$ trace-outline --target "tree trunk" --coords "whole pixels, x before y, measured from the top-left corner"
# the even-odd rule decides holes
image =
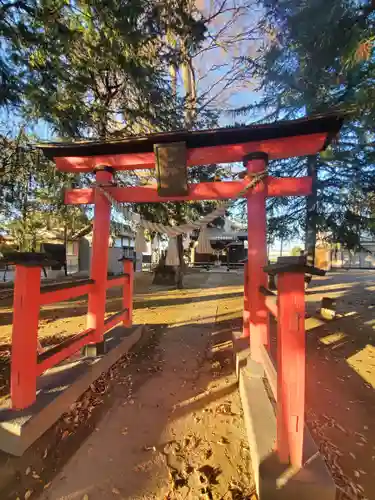
[[[282,256],[283,252],[283,239],[281,239],[280,242],[280,256]]]
[[[181,66],[181,71],[185,92],[185,96],[186,100],[185,105],[185,126],[187,129],[191,129],[196,111],[196,85],[194,69],[192,63],[191,58],[189,58],[185,45],[182,43],[182,53],[184,57],[184,61]],[[179,260],[179,266],[177,273],[176,285],[178,289],[183,289],[183,279],[185,267],[184,258],[183,239],[183,235],[177,235],[177,245]],[[176,207],[177,221],[179,224],[183,222],[181,215],[181,205],[179,202]],[[176,78],[172,71],[171,76]]]
[[[307,173],[312,179],[312,190],[311,194],[307,199],[306,229],[305,230],[305,247],[307,262],[308,265],[314,265],[315,259],[315,253],[317,230],[317,177],[318,172],[317,155],[307,157]]]
[[[175,65],[173,64],[171,64],[169,68],[170,77],[171,79],[172,95],[174,99],[176,99],[177,93],[177,70]]]
[[[179,266],[177,270],[177,274],[176,285],[177,289],[183,289],[183,283],[184,269],[185,265],[183,257],[184,256],[183,239],[183,235],[178,235],[176,239],[177,241],[177,246],[179,261]]]
[[[64,268],[65,276],[67,276],[67,255],[68,237],[68,230],[67,225],[65,222],[64,229],[64,238],[65,256],[65,261],[63,266]]]

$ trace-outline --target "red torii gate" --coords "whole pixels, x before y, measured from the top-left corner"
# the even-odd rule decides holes
[[[116,187],[112,175],[119,170],[155,169],[155,146],[184,143],[187,166],[243,161],[250,177],[265,171],[269,160],[316,154],[324,149],[337,134],[342,124],[342,119],[334,114],[264,125],[210,130],[163,133],[108,142],[57,143],[40,146],[46,156],[54,160],[59,170],[74,173],[95,172],[96,183],[103,188],[68,189],[65,194],[65,204],[94,204],[94,225],[91,273],[90,277],[95,286],[86,285],[89,296],[87,323],[91,343],[102,345],[107,328],[104,321],[107,280],[108,246],[111,205],[101,189],[106,190],[117,202],[144,203],[193,200],[218,200],[234,198],[242,191],[248,182],[246,178],[242,181],[189,184],[185,196],[161,196],[156,187]],[[250,337],[251,358],[267,367],[265,355],[269,345],[268,313],[278,316],[278,388],[271,384],[278,397],[277,421],[278,425],[277,447],[280,459],[286,461],[290,458],[292,464],[298,467],[302,465],[302,455],[304,412],[305,370],[304,293],[303,266],[264,269],[267,263],[266,228],[266,198],[272,196],[305,196],[311,193],[311,177],[275,178],[269,176],[247,193],[248,218],[248,261],[245,271],[243,337]],[[17,293],[26,294],[26,283],[21,271],[17,274],[15,298],[15,317],[13,331],[13,343],[20,348],[12,350],[12,378],[24,361],[25,348],[21,317],[25,312],[17,302]],[[278,301],[267,293],[267,271],[280,273]],[[22,384],[15,382],[12,386],[12,396],[18,409],[32,403],[32,396],[22,397]],[[131,267],[129,262],[126,271],[129,281],[129,289],[123,303],[128,313],[126,323],[131,324]],[[34,305],[33,329],[37,328],[37,318]],[[81,341],[76,350],[85,343]]]

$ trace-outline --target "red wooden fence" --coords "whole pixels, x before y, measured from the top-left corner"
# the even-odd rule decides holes
[[[39,311],[41,306],[66,300],[87,294],[89,295],[89,303],[92,297],[97,295],[97,282],[93,279],[83,280],[69,284],[47,285],[41,288],[41,264],[16,264],[12,341],[11,368],[11,395],[12,407],[16,409],[23,409],[34,403],[36,398],[37,377],[50,368],[54,366],[78,351],[85,346],[103,339],[103,334],[121,322],[127,327],[132,326],[133,280],[133,262],[129,260],[124,260],[124,273],[118,276],[105,278],[104,285],[100,288],[105,290],[117,286],[123,286],[123,309],[104,320],[105,308],[105,294],[103,307],[95,311],[96,318],[101,326],[100,337],[95,328],[90,327],[57,345],[39,354],[37,352]]]
[[[278,294],[261,285],[258,290],[265,300],[265,305],[268,311],[277,321],[277,342],[276,367],[268,349],[265,345],[260,348],[260,361],[264,368],[267,379],[277,403],[277,438],[276,447],[281,463],[288,463],[297,468],[302,467],[303,446],[305,415],[305,371],[306,359],[305,336],[305,273],[323,275],[324,271],[305,265],[302,259],[290,258],[285,258],[283,263],[267,266],[263,269],[267,272],[278,275],[277,286]]]

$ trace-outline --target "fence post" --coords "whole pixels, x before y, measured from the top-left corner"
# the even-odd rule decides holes
[[[106,301],[106,287],[108,263],[108,254],[110,230],[110,225],[111,205],[108,199],[97,187],[95,190],[95,201],[93,234],[90,277],[95,281],[93,289],[89,294],[87,320],[87,328],[95,330],[94,338],[96,343],[84,347],[84,354],[91,355],[103,354],[105,350],[104,335],[104,324]],[[113,178],[111,167],[99,167],[96,172],[96,182],[103,185],[110,184]]]
[[[249,314],[250,316],[249,307],[249,291],[248,268],[248,264],[246,261],[244,264],[244,298],[243,321],[243,327],[242,338],[247,338],[250,336],[249,323]]]
[[[306,362],[305,343],[305,313],[304,272],[283,272],[278,275],[278,296],[277,361],[278,392],[277,399],[277,448],[281,463],[290,460],[291,465],[298,468],[302,466],[303,444],[305,409],[305,366]]]
[[[247,196],[248,222],[248,296],[250,316],[249,321],[251,358],[256,361],[261,361],[262,357],[259,348],[262,344],[268,346],[269,342],[268,321],[268,316],[264,296],[258,291],[261,286],[267,287],[267,276],[263,269],[267,262],[266,225],[266,206],[267,184],[266,180],[259,183],[254,190],[250,189]],[[255,152],[244,157],[244,165],[247,169],[249,175],[252,176],[267,169],[268,157],[267,153]]]
[[[128,274],[125,280],[123,290],[123,307],[127,309],[127,313],[123,323],[125,327],[132,327],[133,302],[134,277],[133,260],[129,259],[124,259],[124,273]]]
[[[305,274],[325,276],[325,271],[311,266],[307,266],[304,257],[285,257],[275,264],[269,265],[264,268],[265,272],[274,275],[278,275],[277,285],[278,291],[277,306],[278,304],[277,325],[277,449],[280,462],[285,463],[290,462],[294,468],[302,467],[305,409],[305,388],[306,356],[305,323]]]
[[[34,265],[30,264],[26,265],[18,264],[16,268],[14,292],[13,311],[12,346],[11,359],[11,396],[12,408],[20,410],[26,408],[35,402],[36,396],[37,358],[38,327],[40,304],[40,295],[41,265]]]

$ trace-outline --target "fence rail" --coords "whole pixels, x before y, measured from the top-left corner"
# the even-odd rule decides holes
[[[38,355],[37,362],[37,375],[40,376],[43,372],[68,358],[90,342],[92,337],[94,336],[95,330],[91,329],[88,329],[68,339]]]
[[[36,398],[37,377],[89,344],[95,344],[98,340],[97,329],[91,327],[38,354],[38,327],[40,310],[41,306],[74,298],[87,294],[96,294],[97,286],[93,279],[80,280],[72,283],[62,283],[41,286],[41,263],[35,264],[16,262],[16,276],[14,290],[14,302],[11,366],[11,395],[12,407],[16,409],[24,409],[34,403]],[[121,285],[123,289],[123,308],[104,321],[105,307],[101,318],[96,312],[96,320],[104,324],[104,334],[121,322],[127,327],[131,326],[132,322],[133,288],[133,261],[124,260],[124,274],[108,277],[104,285],[106,289]]]
[[[90,279],[73,282],[68,284],[64,283],[45,285],[41,288],[40,293],[41,301],[41,305],[46,305],[75,298],[84,295],[88,294],[93,288],[95,284],[95,280]]]
[[[124,284],[129,277],[129,275],[128,273],[124,273],[120,275],[115,275],[107,278],[107,289],[115,287],[124,285]]]

